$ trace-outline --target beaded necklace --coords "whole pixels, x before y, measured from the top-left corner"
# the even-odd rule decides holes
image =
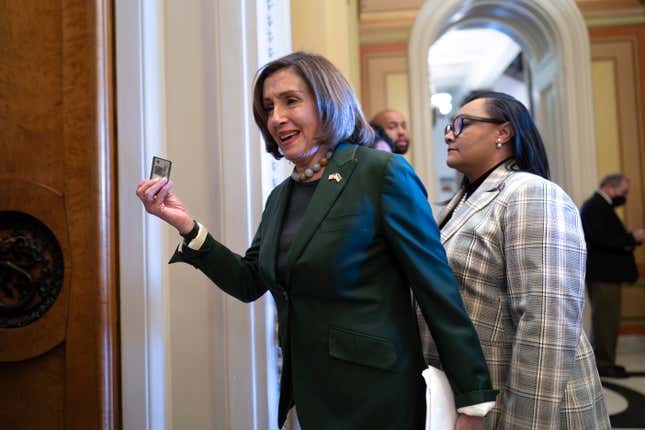
[[[329,150],[326,154],[324,158],[323,156],[319,161],[315,163],[310,167],[306,168],[303,172],[298,173],[294,166],[294,170],[291,175],[291,179],[297,182],[302,182],[314,176],[315,173],[321,170],[321,168],[326,166],[333,155],[333,151]]]

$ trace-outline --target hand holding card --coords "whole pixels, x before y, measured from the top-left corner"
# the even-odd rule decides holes
[[[150,179],[141,181],[137,187],[136,194],[143,204],[146,211],[160,218],[174,227],[181,233],[184,233],[191,230],[193,226],[193,219],[187,209],[179,199],[171,192],[172,184],[169,179],[172,162],[157,156],[153,157],[150,175]],[[165,182],[158,178],[166,178]]]

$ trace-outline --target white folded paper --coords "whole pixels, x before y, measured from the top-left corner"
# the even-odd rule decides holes
[[[454,429],[457,416],[453,393],[445,373],[441,370],[432,366],[429,366],[421,373],[426,382],[426,402],[427,406],[426,413],[426,430],[450,430]]]

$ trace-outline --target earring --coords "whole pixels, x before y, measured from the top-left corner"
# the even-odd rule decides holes
[[[499,137],[496,141],[496,147],[497,149],[501,149],[502,147],[501,139]]]

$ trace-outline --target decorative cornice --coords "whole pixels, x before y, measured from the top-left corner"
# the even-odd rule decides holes
[[[403,42],[407,42],[409,38],[409,30],[402,32],[373,32],[361,34],[359,40],[360,44],[373,44],[382,43]]]
[[[583,16],[588,27],[615,26],[641,24],[645,22],[645,2],[638,0],[589,0],[585,1],[578,1],[578,6]]]
[[[397,10],[363,9],[359,19],[359,35],[360,43],[382,43],[408,41],[411,30],[420,9],[408,9]],[[588,27],[616,26],[627,25],[636,25],[645,23],[645,2],[638,0],[589,0],[576,2]]]
[[[641,14],[645,6],[645,1],[639,0],[577,0],[576,3],[581,13],[586,17],[590,17],[599,15],[604,16],[625,16],[640,11]],[[416,13],[423,5],[423,1],[407,1],[402,5],[393,5],[390,0],[385,0],[381,2],[362,0],[360,10],[361,18],[364,16],[373,16],[377,15],[384,16],[394,16],[407,13],[411,11]]]
[[[418,12],[418,10],[403,10],[394,12],[369,12],[361,13],[359,21],[359,37],[360,43],[381,43],[407,41]]]
[[[396,12],[402,9],[412,9],[417,10],[422,7],[425,0],[398,0],[396,3],[391,0],[360,0],[360,13],[387,12],[387,11]]]
[[[604,18],[615,17],[626,17],[632,15],[645,14],[645,7],[642,1],[636,0],[587,0],[585,1],[577,1],[578,8],[579,8],[585,19],[589,18],[606,17]]]
[[[381,28],[386,27],[390,28],[409,27],[413,23],[418,13],[418,9],[409,9],[405,10],[382,12],[370,12],[360,13],[359,22],[361,28],[365,28],[376,27]]]
[[[628,16],[616,17],[605,17],[585,18],[585,22],[588,27],[610,27],[632,25],[638,25],[645,24],[645,14],[641,13],[642,14]]]

